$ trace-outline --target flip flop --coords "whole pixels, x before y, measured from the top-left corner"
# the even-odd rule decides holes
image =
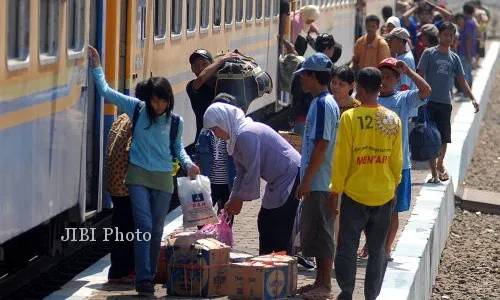
[[[446,169],[444,169],[444,172],[442,172],[438,171],[438,176],[440,181],[448,181],[449,179],[449,175]]]
[[[312,300],[323,300],[334,299],[334,297],[331,292],[327,292],[311,290],[310,291],[301,295],[302,300],[303,299]]]
[[[439,178],[435,177],[431,177],[427,182],[428,183],[433,183],[435,184],[440,182]]]
[[[297,290],[296,294],[301,295],[309,292],[315,288],[317,287],[313,284],[308,284],[306,285],[305,285],[301,287]]]

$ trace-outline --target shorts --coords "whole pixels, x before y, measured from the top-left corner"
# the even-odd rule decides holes
[[[410,209],[411,199],[411,176],[410,169],[403,169],[402,172],[402,179],[397,189],[397,202],[395,207],[395,211],[398,212],[404,212],[409,210]]]
[[[452,104],[445,104],[433,102],[427,102],[427,112],[429,113],[429,117],[431,121],[435,122],[437,128],[440,133],[441,137],[442,144],[451,143],[451,120]]]
[[[302,209],[300,217],[300,243],[303,256],[307,257],[328,258],[333,258],[335,250],[334,241],[334,227],[335,215],[330,211],[328,202],[330,201],[331,193],[327,192],[313,191],[302,201]]]

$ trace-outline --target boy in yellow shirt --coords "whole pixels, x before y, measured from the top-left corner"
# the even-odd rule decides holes
[[[340,208],[340,226],[337,250],[335,261],[336,279],[342,291],[337,299],[352,299],[355,283],[357,252],[359,245],[360,233],[365,230],[369,255],[365,278],[364,293],[366,299],[375,299],[379,294],[387,262],[385,251],[385,243],[391,220],[396,188],[401,180],[403,158],[402,153],[402,129],[401,122],[397,114],[377,104],[377,98],[381,88],[382,75],[378,69],[370,67],[359,71],[356,81],[358,98],[363,106],[346,111],[341,117],[336,142],[330,189],[335,199],[342,193],[342,200]]]

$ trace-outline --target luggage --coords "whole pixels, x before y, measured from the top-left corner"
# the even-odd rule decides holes
[[[304,57],[293,54],[288,54],[285,56],[280,56],[279,61],[279,78],[278,85],[279,91],[283,91],[291,93],[292,81],[294,77],[293,73],[297,70],[299,65],[305,61]]]
[[[409,143],[411,155],[412,160],[419,161],[426,161],[432,158],[438,157],[442,144],[441,140],[441,136],[434,122],[430,121],[426,107],[424,107],[423,112],[424,118],[423,123],[418,124],[411,132],[409,138]]]
[[[245,56],[239,53],[243,57],[225,62],[216,73],[216,84],[215,89],[216,95],[220,93],[226,93],[235,97],[238,101],[237,106],[245,110],[254,99],[261,97],[266,93],[270,94],[273,89],[273,85],[271,77],[268,73],[261,69],[260,67],[253,58]],[[236,49],[234,53],[238,53]]]

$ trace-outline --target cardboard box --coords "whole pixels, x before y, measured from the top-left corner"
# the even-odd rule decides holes
[[[154,281],[155,283],[162,284],[166,283],[168,270],[167,269],[167,259],[166,255],[168,240],[174,238],[175,238],[177,243],[185,245],[190,245],[196,242],[197,240],[205,238],[215,238],[215,235],[211,234],[203,233],[195,231],[184,231],[182,232],[177,232],[173,233],[167,237],[161,242],[159,258],[157,270]]]
[[[270,263],[255,261],[238,263],[232,263],[229,268],[228,287],[228,295],[230,299],[278,299],[287,297],[288,284],[287,277],[289,272],[287,263],[279,262]]]
[[[237,251],[233,249],[231,249],[230,255],[230,259],[231,263],[235,263],[249,261],[255,256],[247,253]]]
[[[169,295],[188,296],[200,296],[207,297],[227,295],[227,280],[230,258],[230,248],[226,245],[212,238],[204,239],[200,239],[195,242],[190,244],[188,239],[181,239],[173,238],[168,240],[166,247],[167,275],[167,291]]]
[[[277,263],[275,262],[286,263],[289,267],[288,266],[287,282],[287,296],[291,296],[295,294],[297,290],[298,272],[298,263],[296,259],[290,256],[284,255],[272,254],[264,255],[255,257],[250,260],[253,261],[257,261],[265,263]]]

